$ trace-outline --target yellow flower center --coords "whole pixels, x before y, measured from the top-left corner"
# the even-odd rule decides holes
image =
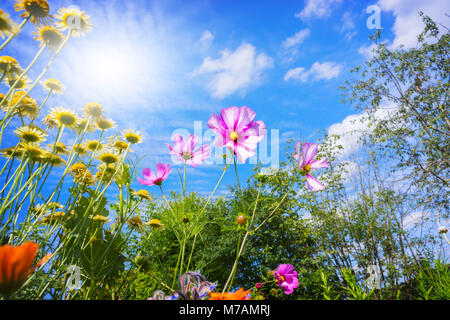
[[[229,137],[230,137],[231,140],[236,141],[237,141],[238,137],[238,136],[237,132],[233,131],[234,132],[231,132]]]

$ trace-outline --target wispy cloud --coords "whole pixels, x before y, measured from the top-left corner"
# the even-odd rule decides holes
[[[211,45],[214,39],[214,35],[212,34],[210,30],[204,30],[198,42],[200,42],[199,43],[201,50],[207,50]]]
[[[339,29],[340,33],[344,34],[344,38],[348,41],[349,41],[357,34],[354,21],[355,21],[355,17],[353,16],[351,12],[347,11],[342,15],[341,20],[341,24]]]
[[[303,20],[314,17],[318,18],[322,18],[330,16],[331,12],[335,7],[343,2],[343,0],[307,0],[304,8],[298,13],[295,16]]]
[[[265,54],[256,52],[256,48],[251,44],[244,42],[234,51],[226,49],[220,52],[220,57],[216,59],[209,57],[205,58],[200,66],[193,71],[192,76],[196,76],[205,74],[210,76],[208,80],[209,84],[208,87],[213,97],[221,99],[238,91],[242,91],[260,82],[264,70],[273,67],[273,59]]]
[[[298,67],[288,70],[284,77],[284,80],[287,81],[291,79],[295,80],[299,80],[303,82],[310,81],[327,80],[338,77],[343,69],[343,65],[333,62],[322,62],[324,63],[315,62],[308,71],[302,67]]]
[[[302,29],[297,32],[293,35],[284,40],[281,45],[282,50],[280,50],[280,54],[283,62],[290,63],[299,55],[299,48],[303,43],[310,35],[310,29]]]
[[[292,36],[287,38],[283,43],[282,46],[287,49],[287,48],[291,48],[300,45],[310,34],[310,30],[308,29],[303,29],[299,31]]]

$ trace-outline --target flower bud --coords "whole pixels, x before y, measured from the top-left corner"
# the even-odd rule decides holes
[[[236,219],[237,224],[242,225],[244,225],[246,223],[246,219],[245,215],[241,215],[243,214],[239,215]]]

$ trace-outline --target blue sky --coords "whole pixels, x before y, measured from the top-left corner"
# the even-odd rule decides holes
[[[296,1],[83,1],[50,1],[52,15],[61,7],[76,6],[91,16],[93,31],[84,37],[72,39],[44,78],[58,78],[68,87],[62,96],[52,96],[46,107],[62,106],[79,110],[89,102],[99,102],[104,106],[107,115],[116,121],[120,130],[128,128],[140,130],[145,136],[145,141],[134,149],[139,156],[145,156],[138,172],[144,167],[155,168],[157,162],[170,163],[171,159],[165,144],[176,130],[184,129],[192,132],[194,121],[202,121],[204,132],[210,115],[230,106],[248,106],[256,112],[256,120],[263,120],[269,129],[279,130],[281,160],[284,154],[281,150],[287,138],[315,142],[322,136],[321,132],[345,133],[349,128],[348,117],[358,117],[351,106],[339,103],[341,96],[338,87],[351,77],[349,69],[363,63],[368,55],[370,44],[368,36],[376,31],[368,29],[366,22],[370,15],[365,10],[370,5],[377,5],[381,11],[382,40],[394,48],[402,44],[408,47],[414,46],[416,35],[422,25],[417,13],[420,9],[438,21],[446,22],[445,13],[449,8],[448,1],[390,0],[370,1],[316,0]],[[33,26],[28,24],[23,33],[8,46],[1,54],[15,56],[22,66],[26,66],[38,50],[37,42],[32,39]],[[188,172],[188,190],[206,193],[211,190],[220,174],[215,165],[204,165]],[[179,189],[179,179],[174,171],[165,185],[166,190]],[[46,52],[29,76],[35,78],[50,57]],[[20,23],[19,15],[12,10],[13,1],[2,2],[1,7]],[[349,153],[358,149],[354,135],[343,141]],[[251,173],[252,165],[238,166],[242,181]],[[229,171],[220,190],[226,191],[226,184],[235,182],[233,172]],[[45,93],[40,86],[32,91],[32,97],[43,97]],[[12,145],[15,138],[11,135],[8,139]]]

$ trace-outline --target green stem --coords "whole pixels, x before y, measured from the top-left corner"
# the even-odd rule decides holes
[[[236,157],[235,153],[233,157],[235,173],[241,198],[242,206],[242,212],[245,213],[245,202],[243,194],[239,180],[237,169]]]
[[[244,237],[240,243],[238,241],[238,246],[236,258],[229,276],[225,285],[222,293],[224,293],[228,286],[228,290],[230,290],[236,273],[237,271],[238,262],[242,253],[247,239],[250,233],[250,229],[247,229],[246,233],[245,233]],[[251,225],[253,223],[256,212],[257,206],[259,199],[261,188],[261,183],[260,183],[258,188],[258,192],[257,197],[252,215],[251,221]]]

